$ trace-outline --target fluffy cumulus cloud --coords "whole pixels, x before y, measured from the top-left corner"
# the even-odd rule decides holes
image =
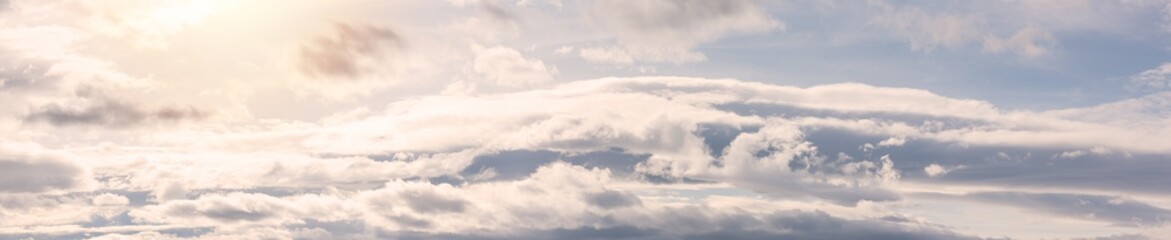
[[[223,1],[118,1],[107,5],[76,1],[0,0],[0,113],[0,188],[0,239],[1004,239],[1158,239],[1171,230],[1171,141],[1171,96],[1166,90],[1166,66],[1146,70],[1125,64],[1092,84],[1116,84],[1117,96],[1091,103],[1030,108],[938,86],[969,86],[957,83],[881,85],[867,76],[848,81],[801,82],[770,71],[777,56],[800,59],[793,43],[807,48],[881,46],[882,52],[905,51],[903,57],[956,51],[1016,63],[1012,68],[1068,69],[1046,56],[1073,53],[1061,46],[1092,40],[1066,38],[1072,32],[1114,29],[1132,19],[1108,14],[1137,13],[1156,20],[1162,11],[1144,12],[1138,7],[1164,4],[1141,1],[1057,4],[1046,1],[928,4],[876,1],[863,4],[744,1],[349,1],[345,2]],[[857,32],[812,31],[813,25],[792,9],[808,9],[829,25]],[[1076,16],[1041,11],[1053,8]],[[647,68],[666,73],[646,76]]]
[[[522,87],[539,85],[551,80],[552,76],[557,72],[556,68],[546,67],[545,63],[539,60],[531,60],[526,59],[517,50],[497,46],[495,47],[487,48],[476,46],[475,50],[477,53],[473,61],[472,69],[474,73],[478,74],[477,78],[486,80],[485,84],[506,87]]]

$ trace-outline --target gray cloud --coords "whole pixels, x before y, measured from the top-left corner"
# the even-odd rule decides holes
[[[454,198],[443,196],[429,189],[412,189],[400,193],[400,197],[405,199],[409,207],[417,212],[426,214],[447,213],[457,213],[465,211],[468,202],[462,199]]]
[[[662,226],[649,228],[626,225],[611,226],[545,229],[530,229],[511,234],[498,234],[485,233],[473,234],[443,234],[412,232],[384,232],[378,237],[400,239],[433,239],[437,238],[450,239],[816,239],[932,239],[981,239],[977,237],[963,235],[944,229],[923,226],[915,227],[877,220],[848,220],[832,216],[822,212],[812,212],[792,211],[771,213],[762,218],[755,218],[742,215],[727,215],[711,217],[696,214],[686,211],[702,211],[702,209],[680,209],[679,214],[660,216],[667,220]]]
[[[597,193],[587,194],[585,198],[586,202],[597,207],[607,209],[619,208],[642,205],[640,199],[636,196],[626,193],[615,191],[605,191]]]
[[[352,78],[363,76],[367,71],[366,67],[360,62],[364,59],[381,59],[384,50],[402,49],[406,45],[400,34],[390,29],[366,25],[354,25],[337,22],[334,26],[334,36],[326,37],[321,37],[303,46],[300,51],[300,63],[301,71],[309,76],[320,77]]]
[[[1103,236],[1099,237],[1085,238],[1074,238],[1071,240],[1148,240],[1153,239],[1142,235],[1134,234],[1116,234],[1118,235]]]
[[[8,234],[0,233],[0,239],[27,239],[50,240],[66,240],[89,239],[113,239],[117,240],[136,239],[150,239],[154,240],[161,239],[198,239],[198,237],[212,231],[214,228],[205,227],[179,228],[148,231],[140,231],[133,228],[121,228],[116,226],[104,231],[98,232],[77,232],[54,234]]]
[[[253,209],[221,202],[217,202],[206,206],[202,206],[191,204],[182,204],[176,205],[169,209],[169,214],[176,216],[204,216],[209,218],[228,222],[245,221],[258,221],[275,216],[273,212],[265,211],[258,209]]]
[[[252,209],[239,208],[231,206],[216,206],[216,207],[204,210],[203,214],[210,218],[231,221],[236,221],[240,220],[247,221],[256,221],[268,218],[273,216],[273,213],[269,212],[259,211]]]
[[[0,155],[0,192],[39,192],[62,189],[68,189],[78,186],[81,182],[85,171],[79,166],[71,162],[51,157],[21,157]]]
[[[256,222],[271,219],[284,220],[282,214],[290,211],[280,199],[271,196],[260,194],[231,193],[224,195],[206,195],[194,200],[181,200],[169,201],[160,205],[148,206],[145,211],[141,209],[131,211],[130,216],[135,217],[137,222],[141,222],[141,216],[147,212],[156,210],[169,218],[178,219],[208,219],[224,224],[247,222]]]
[[[151,121],[171,122],[204,118],[207,114],[193,107],[183,108],[166,107],[153,110],[146,110],[141,107],[126,103],[112,100],[103,100],[96,104],[80,107],[72,107],[59,104],[50,104],[34,110],[23,119],[27,122],[38,122],[47,123],[57,126],[86,126],[129,127],[138,125]]]
[[[1106,154],[1089,153],[1086,149],[1079,149],[1062,146],[1038,147],[1003,145],[969,145],[955,142],[926,139],[909,139],[903,145],[869,149],[862,146],[880,142],[892,136],[862,132],[834,127],[810,127],[802,130],[806,133],[805,139],[817,147],[820,154],[832,159],[839,153],[858,158],[890,155],[903,180],[940,183],[1072,188],[1141,193],[1171,193],[1161,186],[1171,185],[1171,180],[1162,176],[1171,174],[1171,163],[1166,155],[1129,153],[1116,151]],[[979,128],[994,124],[985,120],[923,114],[876,111],[838,111],[777,104],[733,104],[720,105],[716,107],[748,116],[791,117],[812,117],[867,121],[880,121],[921,127],[930,126],[938,130]],[[714,149],[723,149],[725,139],[754,131],[751,127],[744,129],[709,127],[702,133],[713,141],[707,147]],[[923,168],[935,163],[947,167],[964,166],[934,179],[923,172]],[[1142,108],[1144,113],[1157,116],[1165,114],[1160,108]],[[1079,152],[1084,153],[1072,158],[1060,158],[1062,153]],[[1101,114],[1083,118],[1105,119],[1107,115]],[[798,161],[794,167],[805,167]],[[1147,97],[1142,100],[1154,101]]]
[[[588,167],[604,168],[619,176],[629,176],[635,173],[635,165],[645,161],[651,156],[647,154],[628,153],[618,147],[607,151],[593,151],[577,153],[546,150],[522,150],[502,151],[478,156],[474,158],[471,164],[459,173],[462,178],[474,180],[483,180],[502,181],[522,179],[535,172],[541,166],[560,161]],[[493,175],[490,179],[471,179],[486,171],[491,171]]]
[[[710,1],[698,0],[685,0],[681,1],[648,1],[644,2],[614,1],[608,1],[606,6],[617,8],[604,9],[610,11],[616,11],[613,16],[633,30],[646,32],[698,30],[706,25],[725,18],[734,18],[756,10],[754,2],[747,0]]]
[[[966,146],[954,143],[920,139],[908,141],[901,146],[867,150],[859,148],[865,144],[883,141],[887,136],[861,134],[840,129],[826,128],[809,132],[808,140],[818,146],[820,151],[827,154],[842,153],[853,156],[891,155],[897,169],[901,172],[902,180],[944,184],[969,184],[1006,186],[1016,187],[1025,186],[1047,188],[1068,188],[1141,193],[1170,193],[1164,186],[1171,184],[1171,179],[1163,177],[1171,173],[1171,164],[1164,155],[1114,153],[1105,155],[1088,154],[1072,159],[1058,158],[1063,153],[1076,150],[1038,147],[996,146]],[[930,177],[921,170],[931,164],[937,164],[949,167],[964,166],[941,176]]]
[[[1121,226],[1143,226],[1150,227],[1163,225],[1171,221],[1171,210],[1161,208],[1145,203],[1117,197],[1077,194],[1066,194],[1050,193],[1046,194],[1013,192],[981,192],[964,195],[966,198],[977,199],[994,203],[1018,206],[1035,211],[1043,212],[1068,217],[1104,221]]]
[[[512,22],[517,21],[517,16],[505,9],[498,5],[492,3],[488,1],[484,1],[478,5],[477,9],[486,15],[497,21],[506,22]]]
[[[814,212],[793,211],[776,213],[764,219],[767,223],[780,229],[788,230],[788,232],[771,235],[773,239],[979,239],[975,237],[961,235],[944,229],[928,228],[920,228],[916,230],[911,230],[897,224],[893,224],[885,221],[867,220],[848,220],[832,216],[823,212]],[[722,231],[732,237],[743,236],[736,232]],[[761,239],[754,237],[750,237],[746,239]],[[752,231],[743,232],[752,235]],[[770,236],[770,233],[762,236]]]
[[[0,90],[44,91],[56,88],[59,78],[55,76],[49,76],[47,73],[52,64],[47,61],[39,61],[27,59],[23,59],[13,56],[6,50],[0,49],[0,81]]]
[[[675,1],[654,0],[650,1],[635,1],[605,0],[596,2],[591,17],[606,26],[616,34],[619,44],[624,48],[583,48],[580,55],[587,60],[618,63],[630,63],[634,60],[653,62],[689,62],[700,61],[706,58],[703,54],[692,52],[692,48],[701,43],[717,39],[730,32],[751,32],[767,30],[780,25],[760,9],[752,0],[711,1],[695,0]]]

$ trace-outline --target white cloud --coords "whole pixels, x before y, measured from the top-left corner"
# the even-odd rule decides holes
[[[795,2],[668,0],[632,1],[376,1],[321,2],[253,1],[167,1],[120,0],[104,4],[76,1],[0,1],[0,113],[0,165],[0,238],[199,239],[597,238],[683,238],[850,239],[864,237],[967,239],[977,236],[1044,238],[1127,234],[1166,224],[1170,145],[1171,113],[1165,65],[1130,77],[1132,86],[1156,93],[1093,106],[1047,111],[1007,110],[986,101],[948,97],[922,89],[964,95],[935,83],[899,88],[853,83],[822,83],[820,78],[792,81],[793,86],[725,79],[650,76],[575,80],[605,76],[656,73],[696,76],[739,76],[765,81],[788,81],[789,75],[762,68],[796,61],[815,69],[829,65],[772,50],[791,50],[788,36],[812,42],[809,49],[829,47],[863,51],[850,59],[872,62],[866,51],[903,40],[915,51],[976,51],[1027,58],[1039,66],[1064,70],[1043,57],[1065,51],[1059,41],[1070,33],[1129,32],[1114,26],[1153,16],[1139,8],[1167,3],[1065,1],[841,4],[820,0],[812,9]],[[1045,223],[1045,233],[1020,232],[1020,224]],[[780,36],[773,31],[788,31],[784,18],[799,32]],[[839,33],[818,36],[821,26]]]
[[[49,2],[16,0],[9,2],[9,8],[17,10],[7,14],[18,14],[20,20],[37,24],[53,23],[105,36],[124,39],[140,48],[166,49],[170,38],[181,30],[202,23],[214,9],[225,6],[225,2],[217,1],[172,1],[164,2],[128,0],[97,4],[91,2],[70,0]]]
[[[1086,151],[1078,150],[1074,151],[1067,151],[1063,152],[1056,157],[1069,159],[1072,158],[1077,158],[1086,155],[1087,153]]]
[[[1044,55],[1056,41],[1051,33],[1033,26],[1029,26],[1018,29],[1009,36],[1001,37],[997,36],[1002,28],[1012,28],[1017,26],[1003,23],[980,12],[966,13],[933,13],[917,7],[900,7],[886,6],[888,13],[879,15],[871,21],[875,24],[892,30],[897,37],[906,39],[913,50],[931,52],[940,49],[954,49],[975,43],[982,44],[984,52],[997,53],[1009,52],[1024,57],[1032,58]]]
[[[873,23],[893,30],[895,34],[908,40],[912,49],[929,52],[941,48],[955,48],[969,43],[978,40],[983,30],[979,28],[983,25],[980,18],[974,16],[939,14],[934,14],[917,7],[896,8],[891,6],[887,6],[889,13],[875,17]]]
[[[559,54],[567,54],[572,53],[575,49],[574,47],[570,46],[562,46],[555,49],[554,53]]]
[[[907,140],[906,138],[900,137],[892,137],[878,143],[878,146],[882,147],[901,146],[905,144]]]
[[[1056,40],[1050,33],[1041,31],[1034,28],[1025,28],[1018,31],[1008,38],[1000,38],[992,36],[985,37],[983,44],[985,51],[997,53],[1004,52],[1011,52],[1024,57],[1038,57],[1044,55],[1048,50],[1048,45],[1052,45]]]
[[[153,170],[139,172],[132,161],[109,171],[140,174],[160,171],[173,172],[174,179],[204,179],[186,182],[197,188],[275,186],[302,186],[416,176],[433,177],[454,174],[469,166],[471,157],[496,151],[515,149],[543,149],[574,152],[605,151],[617,145],[632,153],[652,153],[650,161],[639,170],[671,177],[709,178],[722,181],[742,181],[748,187],[771,178],[753,179],[764,176],[784,177],[799,183],[819,182],[828,186],[859,187],[880,186],[887,173],[879,174],[884,166],[878,158],[809,165],[816,168],[790,168],[794,162],[818,163],[835,153],[815,151],[816,143],[804,139],[803,133],[826,127],[881,137],[887,148],[894,149],[909,144],[905,138],[931,142],[954,142],[972,146],[1072,147],[1117,149],[1132,152],[1163,153],[1169,149],[1154,132],[1136,132],[1105,124],[1096,124],[1025,112],[1002,112],[984,102],[950,99],[919,90],[882,88],[850,84],[797,88],[724,80],[676,78],[597,79],[556,85],[548,89],[476,96],[437,96],[395,103],[380,114],[308,130],[285,130],[209,138],[200,134],[195,145],[210,153],[201,159],[152,161]],[[867,117],[857,119],[815,115],[786,118],[741,115],[711,106],[743,104],[748,102],[861,114],[919,115],[942,119],[966,119],[931,128],[919,127],[918,123]],[[703,138],[695,134],[698,124],[720,124],[759,128],[760,133],[744,133],[729,140],[736,152],[717,158],[710,157]],[[307,154],[352,155],[390,154],[397,161],[376,161],[366,158],[320,158],[294,154],[232,153],[236,151],[295,151]],[[252,159],[245,171],[218,172],[218,165],[239,158]],[[165,178],[133,178],[137,181],[125,183],[137,189],[155,189],[153,183],[170,181]],[[1118,139],[1153,139],[1142,144],[1124,144]],[[177,135],[170,142],[191,144],[187,138]],[[175,154],[145,155],[149,159],[166,159]],[[779,176],[775,171],[813,171]],[[846,175],[828,175],[824,172],[841,173],[849,169]],[[320,161],[330,161],[336,164],[324,165]],[[767,149],[764,156],[753,155]]]
[[[583,48],[579,50],[579,56],[586,60],[594,62],[617,64],[630,64],[634,63],[634,58],[623,49],[609,47],[611,48]]]
[[[473,71],[487,80],[486,83],[508,87],[519,87],[539,85],[547,82],[551,80],[553,75],[557,72],[555,68],[550,67],[546,67],[545,63],[540,60],[530,60],[526,59],[516,50],[503,47],[497,46],[488,48],[476,47],[476,56],[473,61]]]
[[[104,193],[94,197],[92,201],[93,205],[105,207],[110,206],[124,206],[129,204],[129,199],[121,195],[108,193]]]
[[[245,236],[244,226],[267,226],[275,234],[355,234],[313,229],[307,221],[360,221],[358,229],[378,229],[384,233],[465,233],[489,228],[507,236],[586,226],[669,229],[683,235],[723,231],[720,227],[671,228],[683,208],[709,209],[688,218],[719,222],[727,208],[703,204],[707,196],[681,202],[660,191],[628,191],[622,187],[651,181],[687,186],[689,181],[710,181],[779,201],[815,201],[842,208],[841,213],[872,217],[885,212],[867,206],[894,204],[905,195],[901,181],[965,181],[954,177],[982,177],[982,167],[971,167],[962,176],[950,173],[962,164],[1001,164],[1032,161],[1031,154],[1011,152],[1018,147],[1057,155],[1082,148],[1105,153],[1114,151],[1148,155],[1171,152],[1156,131],[1140,131],[1062,114],[999,110],[986,102],[948,98],[921,90],[840,84],[802,88],[728,80],[669,77],[606,78],[553,84],[540,89],[473,95],[431,96],[398,101],[383,110],[345,114],[319,123],[271,122],[214,133],[197,130],[159,132],[144,142],[156,147],[105,146],[70,150],[90,161],[84,165],[100,178],[99,189],[143,193],[138,201],[105,194],[80,199],[75,208],[143,202],[147,206],[125,206],[134,220],[159,226],[218,226],[211,236]],[[563,153],[531,171],[515,170],[531,159],[507,156],[489,168],[471,169],[487,156],[517,150]],[[925,163],[917,148],[937,149],[975,162]],[[588,169],[589,161],[568,159],[573,156],[616,151],[629,156],[646,156],[620,165],[616,157],[602,158]],[[75,224],[101,211],[93,210],[54,223]],[[827,142],[823,137],[830,130],[848,134]],[[876,142],[885,147],[859,151],[857,145]],[[711,129],[726,129],[724,144]],[[744,212],[755,219],[768,215],[762,212]],[[1107,163],[1091,158],[1077,158],[1090,164]],[[1067,167],[1046,167],[1061,172]],[[523,223],[531,228],[511,228]]]
[[[933,177],[941,176],[946,174],[952,170],[947,168],[946,168],[938,164],[931,164],[924,168],[923,170],[928,176]]]
[[[1143,21],[1138,19],[1118,16],[1139,16],[1153,7],[1161,4],[1150,1],[1123,1],[1107,2],[1079,1],[1043,1],[970,2],[951,2],[929,5],[892,1],[868,1],[870,7],[863,14],[872,13],[870,24],[892,31],[888,36],[907,41],[912,50],[927,52],[939,50],[959,50],[973,45],[982,47],[983,51],[989,53],[1009,53],[1026,58],[1035,58],[1050,54],[1060,42],[1054,35],[1061,32],[1117,31],[1119,26],[1126,25],[1125,21]]]
[[[1130,89],[1138,91],[1158,91],[1171,89],[1171,63],[1166,63],[1155,68],[1141,72],[1130,77],[1128,87]]]
[[[1171,92],[1158,92],[1139,97],[1091,106],[1076,108],[1055,110],[1044,112],[1047,114],[1059,117],[1081,121],[1106,124],[1112,126],[1130,129],[1144,129],[1155,134],[1168,130],[1164,128],[1171,119],[1171,97]]]
[[[353,192],[331,192],[280,197],[244,193],[208,194],[194,200],[175,201],[131,211],[130,216],[137,221],[188,226],[217,226],[213,232],[204,234],[199,238],[236,237],[248,238],[257,233],[270,236],[330,236],[373,237],[365,233],[380,232],[377,237],[390,237],[413,233],[422,236],[446,234],[465,235],[471,237],[510,237],[533,236],[571,229],[592,229],[603,232],[624,229],[634,229],[639,236],[655,237],[699,236],[761,228],[761,236],[805,236],[809,235],[882,233],[909,236],[963,237],[942,228],[921,224],[847,219],[817,211],[807,212],[796,210],[768,212],[746,212],[741,208],[761,204],[750,200],[736,204],[732,202],[716,203],[714,199],[703,200],[698,205],[682,206],[645,200],[629,192],[612,189],[611,185],[629,180],[614,179],[608,170],[584,168],[563,163],[555,163],[541,168],[527,178],[512,182],[484,183],[458,186],[420,182],[392,181],[378,189]],[[825,229],[797,228],[809,222],[832,222],[848,227]],[[356,229],[331,227],[314,223],[357,221]],[[554,236],[571,237],[596,233],[569,231]],[[164,236],[156,233],[140,233],[138,237]],[[106,238],[133,237],[128,235],[113,235]],[[738,222],[744,226],[724,224]]]

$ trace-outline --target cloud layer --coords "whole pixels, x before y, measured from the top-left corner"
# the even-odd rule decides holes
[[[163,2],[127,0],[104,4],[70,0],[0,0],[0,172],[0,239],[907,239],[1159,239],[1170,233],[1171,205],[1171,107],[1164,39],[1167,1],[1023,1],[1001,2],[919,1],[816,2],[724,1],[499,1],[248,1],[188,0]]]
[[[728,80],[664,77],[598,79],[561,84],[538,90],[474,96],[433,96],[392,104],[385,110],[350,121],[210,135],[183,131],[164,134],[159,143],[184,144],[163,148],[108,146],[74,152],[96,162],[84,166],[35,158],[8,160],[6,192],[23,193],[75,188],[85,172],[93,172],[97,187],[89,195],[59,195],[86,199],[75,206],[49,203],[52,209],[81,208],[99,215],[106,226],[89,226],[98,216],[58,220],[58,226],[82,225],[65,232],[17,224],[5,236],[72,236],[76,233],[110,231],[148,238],[163,227],[197,231],[189,233],[166,233],[177,237],[244,237],[259,225],[280,236],[509,238],[523,236],[573,237],[578,236],[701,238],[724,236],[800,238],[882,236],[893,238],[972,238],[983,235],[959,232],[949,225],[915,220],[886,220],[903,211],[902,202],[926,195],[971,200],[973,204],[1026,208],[1059,217],[1099,221],[1112,226],[1163,227],[1169,209],[1120,195],[1161,196],[1166,157],[1171,148],[1156,140],[1143,144],[1114,145],[1109,139],[1158,138],[1166,129],[1132,129],[1033,112],[1006,112],[979,101],[946,98],[924,91],[845,84],[799,88]],[[771,201],[808,201],[811,205],[759,204]],[[1029,191],[1014,190],[1014,186],[1031,186]],[[724,196],[723,191],[742,192]]]

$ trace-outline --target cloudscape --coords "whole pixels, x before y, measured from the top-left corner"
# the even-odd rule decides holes
[[[1163,0],[908,0],[300,0],[0,0],[0,239],[976,239],[1171,239],[1171,1]]]

